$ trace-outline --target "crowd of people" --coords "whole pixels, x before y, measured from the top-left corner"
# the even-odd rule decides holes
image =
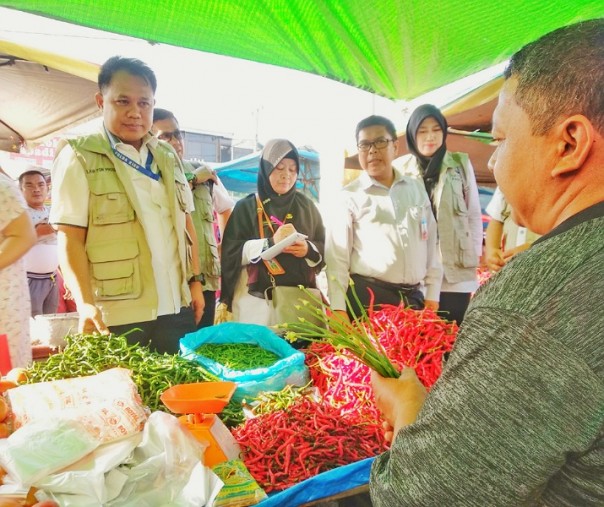
[[[416,108],[406,126],[407,155],[400,159],[398,134],[392,120],[373,115],[359,121],[355,131],[361,174],[342,189],[326,226],[316,204],[295,188],[301,164],[296,147],[286,139],[270,139],[261,152],[256,192],[234,203],[211,168],[186,161],[179,122],[169,110],[155,108],[156,77],[150,68],[139,60],[113,56],[100,68],[96,101],[104,117],[100,131],[60,142],[52,171],[52,209],[45,206],[48,189],[43,173],[30,170],[19,177],[22,196],[6,176],[0,176],[0,332],[8,334],[12,363],[25,366],[32,360],[26,328],[29,316],[57,310],[57,266],[78,308],[80,333],[127,333],[128,341],[147,344],[159,352],[177,353],[181,336],[214,323],[218,294],[235,321],[271,325],[266,291],[278,285],[317,288],[317,276],[325,267],[328,289],[324,299],[342,318],[353,320],[370,304],[401,304],[418,310],[429,308],[462,327],[438,384],[427,394],[412,370],[405,370],[399,379],[386,379],[373,372],[372,384],[392,447],[373,464],[370,483],[372,505],[596,505],[604,500],[603,462],[604,378],[601,349],[601,312],[592,308],[603,290],[604,107],[598,82],[602,83],[604,35],[602,19],[561,28],[526,46],[512,57],[494,116],[493,136],[498,145],[489,163],[499,187],[488,210],[492,218],[486,238],[486,263],[497,276],[478,292],[477,270],[483,250],[481,213],[474,170],[467,155],[447,150],[447,121],[439,109],[429,103]],[[296,232],[302,235],[273,258],[262,253]],[[215,234],[214,221],[219,222],[220,242]]]
[[[399,145],[394,123],[385,117],[371,116],[360,121],[355,132],[363,174],[341,191],[342,202],[327,229],[316,203],[295,188],[300,169],[298,150],[288,139],[270,139],[261,151],[256,192],[234,203],[215,172],[207,165],[186,161],[182,132],[172,111],[155,107],[156,75],[143,61],[118,56],[110,58],[100,69],[96,99],[104,120],[99,132],[62,140],[57,147],[52,171],[51,208],[47,207],[48,184],[42,172],[29,169],[18,178],[39,240],[26,257],[32,315],[57,312],[60,285],[62,281],[77,306],[80,333],[125,333],[131,343],[143,343],[161,352],[178,353],[180,337],[216,322],[217,293],[234,321],[272,325],[268,303],[271,288],[282,286],[316,288],[318,275],[325,269],[329,280],[325,301],[348,319],[357,318],[361,310],[355,304],[401,304],[417,309],[439,309],[439,300],[450,294],[444,284],[462,281],[464,304],[456,311],[451,303],[440,308],[444,317],[461,323],[469,292],[476,289],[476,272],[481,245],[474,245],[475,224],[480,224],[475,177],[466,155],[446,151],[446,120],[435,106],[422,106],[410,120],[408,141],[412,156],[401,168],[392,167]],[[261,253],[295,232],[300,238],[269,260]]]

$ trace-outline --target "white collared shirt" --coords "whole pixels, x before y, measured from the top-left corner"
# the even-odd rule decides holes
[[[410,284],[420,284],[424,286],[426,299],[438,301],[442,276],[442,267],[439,260],[436,225],[431,209],[430,203],[423,184],[395,170],[393,185],[389,188],[373,179],[365,172],[343,189],[327,230],[326,245],[326,258],[330,301],[332,308],[342,310],[346,308],[344,296],[348,285],[349,274],[357,274],[393,283]]]
[[[178,313],[185,302],[181,300],[181,271],[177,237],[170,213],[169,201],[162,179],[155,180],[141,173],[123,162],[119,162],[128,168],[142,212],[138,217],[144,230],[150,251],[158,299],[158,316]],[[88,182],[82,166],[70,145],[66,145],[59,153],[55,161],[53,172],[52,201],[50,220],[52,224],[63,224],[84,227],[88,227],[89,199]],[[140,164],[144,165],[149,152],[149,146],[154,147],[158,139],[150,135],[145,135],[140,151],[128,144],[122,143],[113,136],[114,146],[123,154]],[[152,162],[151,171],[157,172],[156,161]]]

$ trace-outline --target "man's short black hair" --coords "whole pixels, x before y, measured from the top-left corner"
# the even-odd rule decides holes
[[[514,98],[530,119],[534,135],[542,135],[549,131],[560,117],[581,114],[588,118],[600,133],[604,135],[604,94],[603,90],[604,76],[604,17],[582,22],[560,28],[549,33],[524,47],[512,56],[504,74],[505,78],[517,78],[517,87]]]
[[[372,115],[366,118],[365,118],[358,123],[356,128],[355,135],[357,142],[358,140],[360,131],[366,128],[373,126],[381,126],[385,127],[392,139],[396,142],[397,138],[396,129],[392,121],[382,116],[376,115]]]
[[[20,175],[18,179],[20,187],[22,185],[25,178],[25,177],[33,175],[41,175],[45,182],[46,180],[46,176],[40,171],[35,169],[31,169],[26,171],[21,174]]]
[[[168,110],[160,108],[154,108],[153,115],[153,122],[169,119],[170,119],[174,120],[178,125],[178,121],[172,112]]]
[[[149,85],[155,95],[157,86],[157,82],[155,74],[150,67],[139,59],[131,58],[127,58],[120,56],[113,56],[106,61],[101,67],[98,77],[98,84],[100,92],[103,93],[110,83],[114,75],[119,71],[124,71],[132,75],[143,78]]]

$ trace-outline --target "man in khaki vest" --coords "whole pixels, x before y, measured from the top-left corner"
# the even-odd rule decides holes
[[[214,171],[208,166],[204,164],[195,164],[184,160],[184,149],[183,134],[176,118],[172,112],[165,109],[155,108],[153,115],[153,131],[160,139],[169,143],[174,149],[183,163],[189,181],[192,188],[195,209],[191,214],[199,242],[198,252],[205,307],[203,317],[196,328],[208,327],[214,324],[216,304],[216,294],[220,286],[220,270],[219,247],[216,237],[214,227],[216,215],[221,238],[235,203],[228,194],[226,189]]]
[[[64,141],[58,147],[52,173],[52,207],[50,221],[58,230],[59,259],[67,287],[72,291],[80,315],[79,332],[123,333],[133,328],[140,329],[128,335],[129,341],[147,344],[159,352],[177,353],[179,337],[193,331],[203,312],[204,302],[198,277],[197,240],[189,214],[193,207],[191,194],[179,158],[171,147],[150,134],[156,81],[153,71],[141,61],[117,56],[109,59],[100,69],[96,101],[103,114],[103,125],[100,132]]]

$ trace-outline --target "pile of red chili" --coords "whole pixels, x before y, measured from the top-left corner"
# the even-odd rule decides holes
[[[443,356],[452,349],[459,327],[454,323],[442,320],[436,313],[430,310],[416,311],[393,305],[383,305],[378,311],[369,311],[369,319],[380,343],[384,347],[391,362],[400,369],[404,366],[412,367],[416,370],[419,380],[429,389],[442,373]]]
[[[330,344],[314,342],[305,351],[312,382],[319,396],[318,400],[310,396],[301,397],[286,409],[260,415],[234,429],[233,433],[243,450],[245,464],[260,486],[268,492],[284,489],[324,471],[377,455],[386,449],[378,411],[374,401],[369,379],[370,369],[346,351],[336,351]],[[441,320],[433,311],[425,310],[421,312],[388,305],[369,312],[370,327],[374,336],[385,349],[389,358],[398,369],[407,366],[415,368],[421,381],[430,389],[442,371],[443,354],[451,350],[457,331],[457,325]]]
[[[243,451],[245,464],[254,478],[266,492],[285,489],[306,479],[328,470],[377,455],[385,449],[382,428],[374,421],[364,421],[361,416],[343,417],[338,409],[327,404],[315,401],[308,397],[303,397],[286,410],[281,410],[250,419],[232,431]]]
[[[492,276],[492,272],[486,267],[481,267],[477,268],[477,274],[480,287],[481,286],[487,282],[490,278]]]

